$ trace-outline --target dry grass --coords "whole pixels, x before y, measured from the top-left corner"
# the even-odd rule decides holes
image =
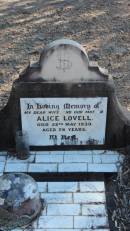
[[[122,104],[130,108],[130,64],[129,66],[130,58],[130,5],[128,0],[111,0],[107,1],[101,0],[48,0],[0,0],[0,84],[1,82],[0,91],[0,107],[2,107],[6,104],[13,80],[18,77],[19,73],[28,65],[29,60],[34,61],[38,60],[40,53],[46,44],[56,39],[65,37],[73,39],[84,45],[91,60],[95,60],[99,62],[100,65],[107,68],[114,77],[118,96]]]

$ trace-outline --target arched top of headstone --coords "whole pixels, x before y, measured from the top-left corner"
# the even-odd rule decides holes
[[[63,46],[65,47],[65,46],[69,47],[69,45],[72,49],[72,47],[77,49],[81,51],[85,54],[87,59],[88,59],[87,53],[86,52],[83,46],[77,42],[73,40],[69,39],[59,39],[57,40],[56,40],[48,44],[45,48],[46,52],[47,51],[51,49],[55,49],[59,48]],[[42,59],[42,54],[41,57]]]
[[[103,81],[107,81],[108,79],[108,72],[94,63],[89,61],[87,54],[84,48],[78,43],[72,40],[66,39],[61,39],[53,42],[46,46],[41,55],[38,65],[32,65],[24,75],[24,78],[26,74],[26,76],[25,80],[35,81],[39,81],[39,80],[43,81],[52,82],[70,82]]]

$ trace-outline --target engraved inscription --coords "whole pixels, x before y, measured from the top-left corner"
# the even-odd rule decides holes
[[[30,141],[30,145],[39,145],[43,146],[54,145],[95,145],[104,144],[105,140],[106,117],[107,113],[107,97],[98,97],[94,98],[33,98],[21,98],[21,111],[22,125],[22,129],[28,131]]]

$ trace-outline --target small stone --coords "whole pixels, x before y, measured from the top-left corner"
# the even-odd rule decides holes
[[[29,176],[25,174],[19,173],[9,173],[11,174],[6,174],[1,176],[0,179],[0,228],[4,230],[4,231],[9,230],[7,231],[17,228],[25,226],[28,226],[33,219],[39,214],[42,208],[42,205],[39,196],[38,188],[36,182]]]
[[[91,51],[89,55],[90,60],[98,61],[100,59],[100,55],[99,55],[98,51],[92,50]]]

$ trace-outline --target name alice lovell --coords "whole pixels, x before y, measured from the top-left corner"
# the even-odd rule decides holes
[[[66,115],[68,116],[63,116],[63,120],[66,121],[74,120],[75,122],[75,120],[82,121],[91,120],[89,116],[80,116],[74,115],[72,116],[68,115],[70,116]],[[66,103],[68,104],[64,104],[63,107],[65,109],[85,109],[90,110],[91,106],[91,105],[88,104],[84,105],[86,104],[77,105],[73,105]],[[51,116],[53,115],[48,116],[49,115],[45,116],[38,116],[37,121],[60,121],[60,117],[56,115],[57,116]],[[41,105],[43,104],[36,103],[36,105],[35,109],[60,109],[59,105],[55,105],[45,104]],[[26,110],[34,109],[34,106],[31,104],[27,104],[27,106]],[[34,112],[34,114],[42,114],[41,111],[39,112]],[[90,113],[92,113],[95,111],[90,111]]]

